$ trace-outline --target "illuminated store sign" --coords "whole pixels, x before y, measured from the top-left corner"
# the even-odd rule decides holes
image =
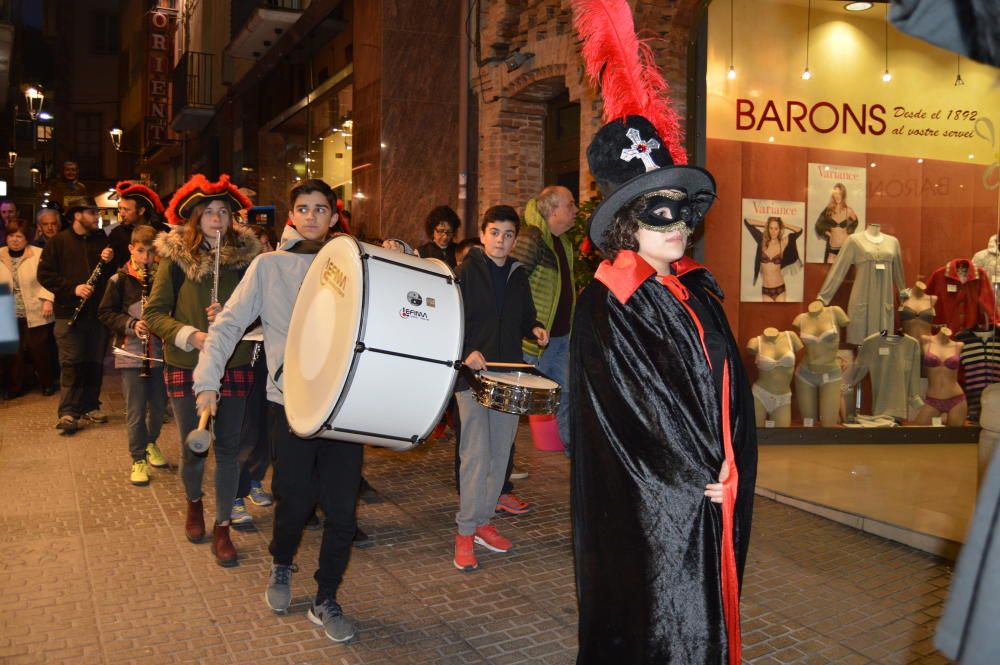
[[[838,3],[819,10],[813,7],[808,58],[809,80],[801,78],[806,59],[806,2],[762,4],[763,9],[737,16],[735,38],[730,48],[730,11],[727,3],[712,3],[709,7],[709,42],[707,72],[707,116],[708,138],[987,164],[996,160],[995,136],[1000,135],[1000,92],[996,69],[967,60],[961,60],[962,85],[956,85],[956,55],[889,29],[888,54],[893,76],[885,81],[885,27],[881,16],[863,17],[841,11]],[[740,37],[767,33],[783,37],[763,40]]]

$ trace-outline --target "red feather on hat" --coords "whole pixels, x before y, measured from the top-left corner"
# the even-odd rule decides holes
[[[164,207],[162,201],[158,195],[150,189],[142,184],[125,181],[119,181],[115,188],[121,198],[130,195],[137,195],[147,199],[151,202],[157,214],[164,214]]]
[[[656,128],[668,148],[675,165],[687,164],[687,155],[682,146],[682,134],[678,115],[671,105],[668,97],[669,87],[655,64],[655,58],[647,40],[641,40],[636,36],[632,12],[627,0],[573,0],[574,26],[583,43],[582,54],[590,81],[601,90],[604,106],[603,119],[608,122],[630,115],[639,115],[648,119]]]
[[[194,174],[187,183],[175,192],[166,211],[166,217],[168,222],[173,225],[179,225],[184,224],[186,220],[180,215],[179,211],[190,197],[197,193],[203,194],[210,197],[225,194],[232,198],[237,204],[239,209],[247,209],[252,207],[253,203],[231,182],[229,174],[221,174],[219,180],[213,183],[202,174]]]

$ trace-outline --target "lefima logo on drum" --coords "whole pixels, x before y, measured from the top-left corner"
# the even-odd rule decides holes
[[[402,307],[399,313],[401,318],[408,319],[414,319],[426,321],[430,321],[428,315],[424,312],[412,309],[406,307]]]
[[[328,286],[332,288],[344,297],[347,278],[346,274],[328,258],[322,272],[320,278],[320,286]]]

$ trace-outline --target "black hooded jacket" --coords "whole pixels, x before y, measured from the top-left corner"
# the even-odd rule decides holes
[[[502,310],[498,312],[489,266],[487,262],[491,260],[480,247],[474,247],[469,252],[457,272],[464,307],[464,338],[462,356],[463,361],[472,351],[479,350],[488,361],[503,362],[523,362],[521,343],[522,338],[532,336],[532,328],[542,325],[536,320],[536,313],[528,282],[528,276],[521,264],[511,259]],[[469,388],[467,383],[460,375],[455,391],[461,391]]]

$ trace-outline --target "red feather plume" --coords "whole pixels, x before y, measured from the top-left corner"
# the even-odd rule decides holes
[[[668,97],[669,87],[655,64],[655,57],[647,41],[636,37],[632,12],[627,0],[573,0],[574,26],[583,43],[582,54],[591,83],[600,88],[603,99],[605,123],[620,119],[628,115],[639,115],[648,119],[656,128],[677,165],[687,164],[687,156],[682,146],[683,137],[678,115],[671,105]]]
[[[194,174],[188,182],[175,192],[166,211],[166,217],[168,222],[173,225],[182,225],[186,221],[178,212],[194,194],[199,193],[209,196],[227,195],[238,209],[247,209],[252,207],[253,203],[231,182],[229,174],[222,174],[217,182],[211,182],[202,174]]]
[[[116,188],[120,198],[129,195],[139,195],[149,200],[152,204],[156,213],[159,214],[164,214],[164,206],[159,196],[153,191],[147,187],[141,184],[128,181],[121,181],[117,183]]]

